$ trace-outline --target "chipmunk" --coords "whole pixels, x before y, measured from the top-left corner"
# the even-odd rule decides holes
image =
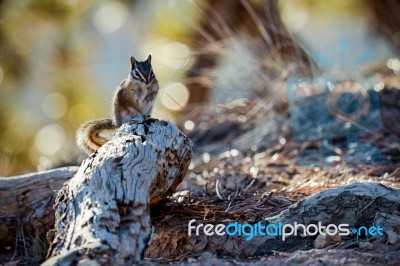
[[[150,115],[156,98],[159,87],[158,82],[154,74],[151,63],[151,54],[145,61],[139,62],[131,55],[131,69],[128,76],[117,88],[113,98],[111,119],[102,119],[89,121],[81,125],[76,134],[76,140],[78,147],[88,154],[95,152],[105,143],[111,139],[110,133],[112,133],[123,124],[138,116]]]

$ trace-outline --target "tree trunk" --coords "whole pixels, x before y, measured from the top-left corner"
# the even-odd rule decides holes
[[[58,193],[56,201],[55,228],[48,236],[53,239],[48,254],[49,259],[43,265],[70,265],[89,260],[95,263],[111,265],[128,265],[140,261],[148,244],[152,231],[152,227],[150,219],[149,206],[167,197],[173,193],[181,182],[191,161],[192,145],[189,139],[180,132],[172,123],[153,119],[136,118],[136,120],[121,127],[112,141],[105,144],[97,152],[83,162],[77,174],[63,186]]]

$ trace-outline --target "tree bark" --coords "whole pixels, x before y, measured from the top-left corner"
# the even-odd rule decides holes
[[[191,161],[192,145],[189,139],[181,133],[177,127],[169,122],[143,118],[138,118],[130,123],[123,125],[112,140],[101,147],[98,152],[83,162],[78,172],[72,179],[68,181],[58,193],[56,201],[55,228],[48,236],[53,239],[48,254],[49,259],[43,265],[72,265],[89,260],[94,263],[113,265],[122,265],[136,263],[142,260],[144,252],[148,244],[152,231],[152,227],[150,219],[149,206],[156,203],[172,194],[181,182]]]
[[[54,224],[54,213],[53,206],[56,193],[68,179],[70,179],[77,171],[79,167],[66,167],[37,173],[33,173],[14,177],[0,178],[0,241],[3,247],[15,244],[15,239],[17,231],[17,224],[22,224],[19,229],[23,229],[27,233],[36,236],[45,234]]]

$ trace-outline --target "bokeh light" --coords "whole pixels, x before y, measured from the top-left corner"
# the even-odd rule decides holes
[[[180,83],[174,83],[167,85],[164,89],[160,94],[161,98],[161,103],[167,108],[174,111],[179,111],[183,109],[187,104],[189,99],[189,92],[187,88],[184,84]]]
[[[204,162],[205,163],[211,162],[210,161],[211,158],[209,153],[203,153],[202,158]]]
[[[62,117],[66,112],[68,106],[67,101],[64,96],[59,93],[50,93],[43,99],[42,104],[42,109],[45,114],[50,118],[55,119]]]
[[[400,60],[396,58],[392,58],[388,59],[387,63],[387,67],[390,69],[391,69],[395,72],[400,72]]]
[[[36,134],[35,139],[35,146],[39,153],[49,156],[53,155],[60,150],[65,143],[66,139],[65,131],[60,125],[56,124],[50,124],[45,126]]]
[[[170,42],[166,44],[165,44],[162,49],[162,57],[164,64],[170,67],[177,69],[183,68],[187,62],[190,55],[190,50],[187,45],[184,44],[179,42]]]
[[[287,1],[289,2],[286,2],[282,5],[281,16],[283,22],[288,28],[290,31],[295,32],[301,29],[305,26],[308,21],[309,16],[308,12],[305,8],[304,5],[298,4],[296,2],[292,1]]]
[[[53,164],[52,160],[47,157],[43,156],[41,156],[38,161],[38,165],[37,169],[38,171],[42,171],[47,170],[52,168]]]
[[[190,120],[186,120],[188,121],[185,121],[184,126],[185,129],[191,131],[189,130],[193,130],[195,126],[194,122]]]
[[[126,21],[128,16],[127,10],[125,6],[118,2],[112,1],[114,2],[110,2],[98,9],[93,17],[93,22],[96,28],[102,33],[108,34],[113,32],[120,28]]]

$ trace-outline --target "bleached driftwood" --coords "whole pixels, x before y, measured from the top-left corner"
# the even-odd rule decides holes
[[[70,179],[77,171],[79,167],[65,167],[61,168],[37,173],[26,174],[20,176],[0,178],[0,242],[4,246],[8,244],[14,244],[17,231],[23,229],[25,232],[34,236],[42,235],[54,226],[54,213],[53,206],[56,193],[68,179]],[[20,228],[17,229],[17,224],[20,224]]]
[[[72,265],[89,259],[94,263],[113,265],[128,265],[140,261],[148,244],[152,230],[149,210],[149,206],[154,204],[172,194],[181,182],[186,172],[191,159],[192,145],[189,139],[181,133],[177,127],[169,122],[143,118],[140,117],[120,128],[113,140],[102,146],[97,153],[84,161],[76,175],[59,191],[56,201],[56,214],[55,229],[49,237],[53,238],[45,265]]]

